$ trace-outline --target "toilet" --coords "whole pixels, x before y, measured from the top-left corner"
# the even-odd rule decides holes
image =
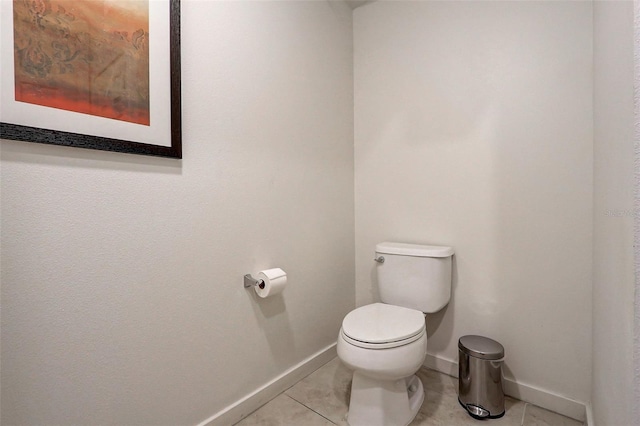
[[[439,311],[449,302],[451,294],[451,260],[454,252],[452,247],[385,242],[376,245],[377,278],[381,303],[374,303],[360,307],[350,312],[343,320],[337,343],[338,357],[346,366],[354,371],[347,422],[351,426],[406,426],[414,419],[424,400],[423,384],[415,374],[421,366],[426,356],[427,340],[425,320],[425,314]]]

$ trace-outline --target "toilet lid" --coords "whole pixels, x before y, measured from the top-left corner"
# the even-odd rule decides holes
[[[425,328],[424,313],[413,309],[379,303],[375,303],[352,310],[344,319],[342,325],[342,330],[344,334],[352,339],[363,342],[380,344],[405,340],[421,333]]]

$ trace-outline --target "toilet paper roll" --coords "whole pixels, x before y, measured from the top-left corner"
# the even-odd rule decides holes
[[[259,285],[255,285],[255,290],[258,295],[263,298],[269,297],[273,295],[281,293],[285,288],[287,281],[286,273],[281,268],[274,268],[268,270],[260,271],[257,276],[257,279],[264,280],[264,285],[262,289]]]

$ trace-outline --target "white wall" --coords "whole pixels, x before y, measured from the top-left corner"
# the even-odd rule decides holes
[[[588,2],[376,2],[354,10],[356,265],[356,304],[362,305],[378,298],[372,278],[374,245],[385,240],[451,245],[456,249],[452,301],[444,311],[428,317],[428,353],[451,360],[457,359],[457,339],[464,334],[482,334],[499,340],[506,348],[506,375],[528,385],[578,401],[589,400],[591,361],[591,281],[593,213],[592,5]]]
[[[633,219],[633,111],[633,1],[623,2],[594,2],[594,273],[593,296],[593,361],[592,408],[596,425],[619,426],[634,424],[632,417],[635,403],[633,388],[633,326],[634,300]]]
[[[634,227],[635,293],[634,334],[634,385],[635,401],[640,401],[640,216],[638,213],[640,210],[640,1],[633,0],[633,9],[634,21],[633,28],[634,50],[634,149]],[[634,424],[640,424],[640,404],[635,403],[634,406]]]
[[[342,2],[222,2],[182,1],[182,65],[184,159],[180,161],[5,141],[1,151],[2,234],[2,424],[196,424],[249,393],[292,366],[335,341],[342,318],[354,305],[353,236],[352,49],[351,10]],[[290,284],[281,298],[259,300],[242,286],[243,274],[278,265],[288,271]]]

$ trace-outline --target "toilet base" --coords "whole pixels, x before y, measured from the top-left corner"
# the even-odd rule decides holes
[[[349,409],[347,419],[349,426],[407,426],[416,416],[424,400],[424,390],[422,382],[416,375],[397,380],[381,380],[370,378],[356,371],[354,371]]]

